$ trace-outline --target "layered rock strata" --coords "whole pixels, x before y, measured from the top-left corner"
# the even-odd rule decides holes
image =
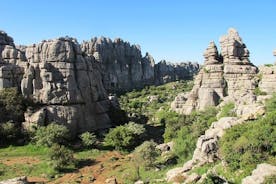
[[[13,39],[6,34],[5,32],[1,31],[0,32],[0,89],[12,87],[17,87],[19,90],[22,77],[24,72],[24,68],[26,64],[26,59],[24,53],[15,47]]]
[[[170,63],[164,60],[163,60],[156,64],[155,63],[154,72],[154,80],[156,85],[164,84],[170,82],[186,79],[192,79],[194,75],[198,72],[199,68],[199,64],[190,62],[184,62],[176,64],[174,63]]]
[[[94,56],[97,62],[101,63],[103,80],[104,85],[108,92],[116,92],[129,91],[133,89],[141,88],[146,85],[157,85],[178,80],[192,78],[193,75],[198,72],[199,65],[195,63],[190,63],[172,64],[162,61],[156,65],[152,56],[148,53],[143,57],[141,53],[140,45],[132,45],[128,42],[126,42],[121,39],[116,39],[113,41],[108,38],[102,37],[100,38],[93,38],[89,41],[83,42],[81,46],[83,53],[84,51],[87,55]]]
[[[36,45],[35,44],[26,48],[26,57],[28,61],[21,84],[22,93],[24,97],[37,103],[39,107],[35,109],[30,109],[25,114],[25,126],[29,127],[35,122],[40,125],[44,125],[53,122],[65,124],[70,128],[71,132],[76,133],[109,127],[111,122],[107,113],[111,105],[103,85],[99,65],[93,58],[82,54],[80,46],[75,39],[66,37],[45,41]]]
[[[276,92],[276,65],[274,64],[275,65],[267,66],[260,66],[259,69],[260,70],[259,73],[260,80],[259,87],[260,91],[265,92],[267,94],[272,94]],[[273,53],[275,57],[276,55],[276,50]]]
[[[258,71],[257,67],[250,63],[249,59],[249,52],[239,35],[237,31],[233,29],[229,29],[228,34],[221,37],[220,41],[221,49],[221,55],[218,54],[217,48],[214,42],[210,43],[204,54],[205,61],[203,66],[198,75],[196,76],[193,89],[190,93],[184,97],[182,93],[176,97],[175,101],[171,104],[171,108],[176,111],[183,114],[188,114],[195,110],[202,110],[209,106],[216,106],[227,97],[227,100],[233,101],[237,104],[253,104],[257,97],[254,94],[254,90],[257,85],[256,75]]]

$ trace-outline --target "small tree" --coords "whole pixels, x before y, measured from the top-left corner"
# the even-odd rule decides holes
[[[23,102],[23,98],[18,92],[16,88],[7,88],[0,90],[0,123],[9,121],[11,120],[15,122],[22,122],[24,119],[24,111],[25,107]]]
[[[0,137],[3,141],[7,141],[9,142],[14,140],[18,137],[16,136],[20,136],[19,134],[21,133],[19,128],[18,128],[14,122],[10,121],[8,121],[8,122],[0,124]]]
[[[144,129],[143,125],[132,123],[134,122],[131,122],[127,124],[122,126],[118,126],[115,128],[111,129],[105,137],[105,144],[109,146],[115,147],[115,149],[119,150],[123,150],[128,149],[136,145],[138,141],[137,140],[145,131],[145,127]]]
[[[147,168],[153,167],[156,160],[156,159],[160,154],[159,150],[156,148],[157,144],[155,142],[151,141],[146,141],[139,146],[135,148],[133,159],[136,164],[143,166]]]
[[[71,165],[75,165],[75,160],[73,154],[73,152],[64,146],[62,145],[54,144],[51,148],[49,154],[50,159],[52,166],[53,164],[54,169],[59,171],[64,168]]]
[[[56,143],[59,144],[64,144],[69,137],[70,137],[69,130],[63,125],[59,125],[55,123],[51,123],[46,127],[39,127],[35,133],[34,139],[37,145],[41,146],[45,146],[50,147],[54,144]]]
[[[89,147],[95,144],[97,140],[96,135],[94,133],[86,132],[84,134],[83,132],[80,136],[80,137],[82,141],[83,146],[88,147]]]

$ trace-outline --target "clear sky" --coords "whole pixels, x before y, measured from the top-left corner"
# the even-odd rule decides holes
[[[16,44],[23,44],[27,45],[38,42],[44,39],[54,38],[68,35],[77,38],[80,43],[84,40],[88,40],[92,37],[97,36],[105,36],[113,39],[119,37],[133,44],[140,44],[143,53],[148,52],[155,58],[156,62],[163,59],[175,62],[186,61],[186,60],[203,62],[203,52],[208,45],[209,41],[213,40],[218,44],[219,37],[227,32],[229,27],[233,27],[237,29],[251,53],[251,61],[257,65],[267,63],[273,63],[276,59],[271,53],[276,47],[276,0],[1,0],[1,4],[0,29],[5,31],[14,38]]]

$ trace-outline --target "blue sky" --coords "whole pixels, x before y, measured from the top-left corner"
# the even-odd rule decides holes
[[[14,38],[16,44],[28,44],[36,43],[44,39],[54,38],[68,35],[77,38],[80,43],[95,36],[105,36],[113,39],[119,37],[123,38],[133,44],[140,44],[143,53],[148,52],[155,58],[156,62],[163,59],[175,62],[184,61],[188,60],[193,61],[203,62],[203,52],[208,45],[209,41],[213,40],[218,44],[219,37],[227,32],[229,27],[233,27],[237,29],[251,53],[251,61],[257,65],[267,63],[272,63],[276,60],[271,53],[276,47],[276,15],[275,10],[276,4],[276,0],[159,0],[43,0],[2,0],[1,5],[0,28],[5,31]]]

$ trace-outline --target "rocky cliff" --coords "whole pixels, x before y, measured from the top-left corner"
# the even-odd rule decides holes
[[[256,98],[253,92],[257,85],[256,75],[259,69],[249,62],[249,52],[239,35],[237,31],[233,29],[229,29],[228,34],[220,38],[221,52],[220,55],[214,42],[210,42],[209,46],[204,53],[205,60],[204,65],[195,79],[195,84],[192,90],[189,94],[180,94],[171,105],[172,109],[180,113],[188,114],[197,109],[202,110],[209,106],[216,106],[222,101],[234,101],[235,103],[244,104],[252,103]]]
[[[163,60],[156,64],[155,63],[154,72],[154,80],[156,85],[164,84],[169,82],[186,79],[192,79],[195,74],[197,74],[197,73],[199,69],[199,64],[197,63],[188,62],[176,63],[171,63],[164,60]]]
[[[156,64],[152,56],[148,53],[142,58],[141,50],[139,45],[130,45],[130,43],[126,42],[121,39],[116,39],[113,41],[108,38],[102,37],[100,38],[93,38],[89,41],[83,42],[81,46],[82,47],[82,51],[86,53],[87,55],[94,56],[97,62],[101,63],[102,69],[103,81],[104,85],[108,92],[116,92],[129,91],[133,89],[140,88],[146,85],[151,85],[155,84],[157,85],[177,80],[183,79],[187,79],[191,78],[194,74],[198,72],[199,65],[195,63],[170,64],[164,61],[159,62],[161,63]]]
[[[100,65],[94,59],[94,57],[90,57],[82,53],[80,46],[74,38],[60,38],[46,41],[26,47],[20,47],[16,48],[13,42],[13,39],[3,32],[0,32],[0,56],[1,66],[0,88],[17,87],[24,97],[36,103],[35,107],[29,107],[25,115],[24,127],[29,127],[39,125],[46,125],[51,122],[55,122],[67,125],[73,134],[89,130],[93,130],[103,128],[110,127],[111,121],[108,115],[109,110],[114,107],[109,99],[102,83]]]
[[[15,46],[12,38],[8,36],[5,32],[0,31],[0,89],[12,87],[16,87],[26,99],[36,104],[34,107],[29,107],[25,115],[25,122],[22,124],[27,128],[39,125],[46,125],[53,122],[67,125],[73,134],[91,130],[106,128],[111,126],[110,111],[119,108],[114,97],[108,96],[108,92],[116,92],[127,91],[147,85],[160,84],[180,79],[185,79],[196,73],[199,65],[190,63],[178,65],[173,65],[164,63],[158,64],[157,69],[153,58],[148,52],[143,58],[139,45],[131,45],[121,39],[112,40],[108,38],[94,38],[80,45],[74,38],[66,37],[50,40],[45,40],[38,44],[34,44],[30,46]],[[169,80],[163,80],[168,76]]]

